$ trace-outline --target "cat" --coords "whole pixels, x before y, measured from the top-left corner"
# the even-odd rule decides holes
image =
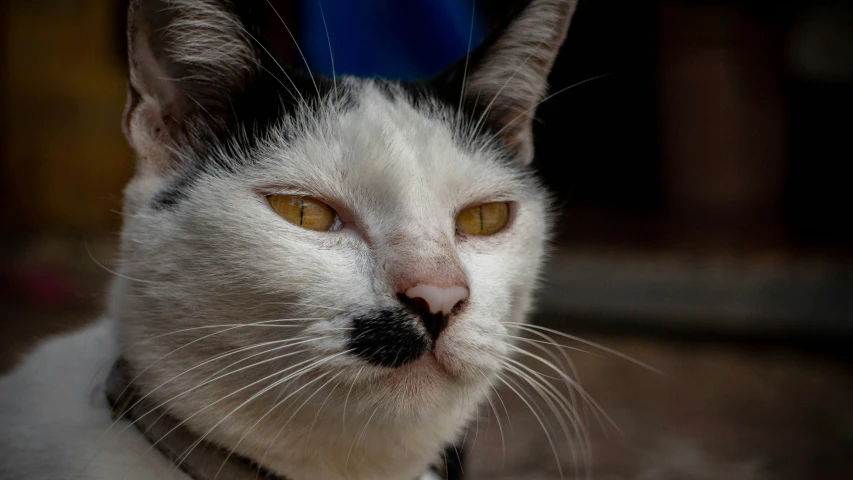
[[[575,8],[575,0],[532,0],[469,55],[432,80],[412,83],[348,77],[322,78],[279,63],[260,41],[252,2],[228,0],[132,0],[129,10],[129,94],[122,127],[138,158],[135,174],[125,189],[120,254],[104,318],[85,329],[44,341],[0,382],[0,477],[7,479],[170,479],[245,478],[244,472],[289,480],[334,479],[406,480],[427,477],[443,450],[460,441],[468,424],[490,393],[514,348],[511,336],[530,312],[554,216],[547,195],[530,168],[533,157],[532,119]]]

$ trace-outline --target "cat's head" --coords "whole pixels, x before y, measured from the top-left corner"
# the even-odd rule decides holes
[[[544,191],[531,174],[533,114],[546,89],[547,76],[568,27],[574,1],[535,0],[459,64],[433,80],[414,84],[345,77],[315,78],[275,61],[258,39],[247,3],[222,0],[135,0],[130,11],[130,94],[123,126],[138,157],[137,173],[126,189],[121,269],[112,297],[111,314],[120,320],[125,347],[138,343],[125,354],[144,382],[153,387],[183,372],[181,379],[159,388],[155,396],[164,399],[217,377],[175,401],[174,409],[186,417],[217,398],[232,394],[224,403],[198,414],[199,425],[218,417],[273,382],[305,369],[272,389],[292,389],[319,378],[343,383],[325,406],[330,410],[347,392],[352,411],[368,411],[378,405],[396,417],[428,418],[438,413],[470,413],[510,352],[512,322],[524,322],[537,281],[552,218]],[[253,421],[281,395],[259,396],[226,421],[239,433],[240,422]],[[442,433],[459,431],[458,416]]]

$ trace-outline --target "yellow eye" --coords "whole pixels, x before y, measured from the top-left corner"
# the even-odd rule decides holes
[[[280,216],[292,224],[311,230],[318,231],[328,231],[333,229],[339,222],[336,212],[329,206],[313,198],[289,195],[269,195],[267,198],[274,211]]]
[[[509,218],[509,204],[506,202],[496,202],[494,203],[488,203],[468,208],[459,213],[456,223],[458,231],[468,235],[481,236],[486,236],[495,234],[502,230],[508,222]]]

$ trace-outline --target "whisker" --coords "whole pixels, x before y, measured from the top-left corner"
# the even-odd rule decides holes
[[[350,457],[354,448],[360,441],[372,419],[376,413],[382,405],[381,401],[368,418],[360,432],[357,437],[353,442],[350,448],[346,459],[345,464],[344,473],[348,472],[348,465]]]
[[[666,375],[664,372],[626,354],[600,344],[575,336],[568,334],[549,328],[531,324],[527,324],[512,322],[506,322],[507,325],[511,325],[523,330],[529,331],[535,329],[547,332],[594,347],[623,359],[650,371],[660,375]]]
[[[262,465],[265,458],[270,449],[290,422],[301,409],[318,393],[329,384],[345,372],[341,371],[339,372],[317,389],[292,413],[290,417],[277,432],[266,448],[258,463]],[[256,424],[285,401],[287,400],[287,397],[273,405],[268,413],[263,416]],[[328,375],[328,373],[319,377],[308,384],[306,386]],[[298,392],[298,390],[289,395],[288,397]],[[331,390],[330,393],[326,398],[327,401],[331,394]],[[324,400],[323,405],[326,404]],[[315,422],[317,418],[315,415]],[[322,410],[322,404],[320,408]],[[306,387],[304,386],[299,389]],[[253,424],[252,428],[254,428]]]
[[[249,38],[254,41],[256,45],[264,51],[269,58],[273,61],[293,87],[296,93],[300,98],[301,104],[307,104],[299,89],[293,80],[271,52],[250,32],[238,21],[231,19],[232,24]],[[269,73],[269,71],[262,65],[259,62],[255,62],[258,66]]]
[[[546,354],[553,360],[555,364],[562,364],[564,362],[572,372],[572,376],[575,380],[572,384],[564,377],[557,379],[563,381],[567,388],[572,406],[576,408],[578,403],[575,394],[576,388],[582,388],[579,379],[578,373],[567,353],[552,339],[546,335],[537,332],[538,335],[549,340],[548,342],[525,338],[516,336],[508,335],[509,338],[512,338],[528,344],[538,349]],[[563,355],[563,362],[550,350],[539,344],[554,346],[558,346],[558,350]],[[581,403],[583,409],[586,405]],[[564,347],[568,349],[573,347]],[[579,350],[585,353],[587,351]]]
[[[566,381],[570,383],[583,398],[592,406],[599,411],[615,430],[621,434],[622,432],[618,426],[595,400],[581,387],[573,379],[567,375],[554,364],[539,356],[526,351],[513,345],[507,345],[512,349],[537,361],[547,366],[559,375]]]
[[[195,327],[180,329],[144,338],[135,342],[129,346],[121,350],[118,355],[119,358],[125,353],[132,349],[140,346],[144,343],[149,342],[172,335],[198,330],[218,328],[225,326],[229,327],[241,325],[247,327],[262,324],[280,322],[296,321],[319,320],[325,320],[325,318],[315,317],[317,318],[307,318],[279,319],[239,324],[226,324],[206,325]],[[102,364],[90,380],[89,384],[87,389],[91,389],[93,383],[104,369],[114,364],[115,360],[111,359]],[[232,329],[225,329],[215,334],[224,333]],[[120,398],[124,392],[118,396]]]
[[[264,302],[263,305],[278,305],[301,306],[313,308],[323,308],[323,309],[339,311],[343,312],[347,311],[346,309],[331,307],[323,305],[319,305],[303,303],[295,302]]]
[[[562,356],[566,364],[569,368],[574,382],[570,383],[564,377],[563,379],[569,393],[572,405],[577,405],[577,400],[575,394],[575,388],[583,392],[581,395],[582,401],[580,405],[585,418],[588,417],[588,411],[591,410],[603,432],[606,438],[609,438],[608,430],[605,426],[598,412],[595,408],[588,409],[590,406],[584,397],[588,395],[582,385],[580,374],[565,349],[572,349],[572,347],[562,345],[546,334],[536,331],[531,331],[526,333],[532,334],[546,340],[541,342],[531,339],[518,338],[525,342],[536,342],[530,344],[549,355],[553,359],[555,364],[561,363],[554,353],[548,349],[536,344],[541,343],[548,345],[555,346]],[[581,351],[592,355],[599,356],[598,355],[578,349]]]
[[[328,375],[327,373],[321,375],[300,387],[289,395],[277,402],[246,431],[237,442],[223,461],[213,480],[217,479],[219,474],[233,454],[242,442],[256,426],[279,406],[291,397],[306,388]],[[264,453],[264,456],[280,434],[302,407],[318,392],[329,383],[339,376],[343,372],[339,372],[328,382],[315,391],[304,403],[294,412],[285,424],[281,427],[276,435],[270,443],[270,445]],[[264,457],[262,457],[258,464],[262,466]]]
[[[548,341],[539,340],[522,337],[509,334],[499,334],[500,336],[517,340],[520,340],[532,343],[542,344],[551,346],[556,347],[559,349],[567,349],[590,355],[601,358],[601,355],[580,348],[564,345],[554,341],[551,339]],[[539,332],[527,332],[541,335],[545,335]]]
[[[269,345],[299,340],[308,338],[310,337],[298,337],[294,339],[281,340],[265,342],[235,349],[214,356],[189,368],[165,381],[147,393],[134,403],[128,407],[125,411],[120,413],[117,418],[98,439],[98,441],[112,429],[128,412],[133,410],[138,404],[146,399],[164,386],[191,371],[201,367],[207,364],[238,353],[249,350]],[[228,368],[253,357],[291,346],[294,346],[290,344],[267,350],[241,359],[225,367],[212,375],[212,377]],[[205,384],[206,380],[201,384]]]
[[[512,81],[521,70],[525,67],[532,57],[544,43],[540,41],[531,51],[525,59],[519,65],[510,77],[505,82],[493,97],[482,113],[474,127],[473,135],[477,135],[480,131],[490,110],[504,90]]]
[[[504,434],[500,419],[500,417],[494,404],[490,397],[491,396],[486,395],[486,399],[491,408],[495,415],[501,439],[502,451],[502,458],[501,471],[502,473],[505,466],[506,458],[506,447]],[[485,379],[488,381],[488,378]]]
[[[510,432],[514,434],[514,428],[511,422],[511,417],[505,404],[497,389],[490,382],[489,385],[494,392],[501,404],[505,413],[506,418],[508,423],[510,427]]]
[[[578,476],[578,448],[573,440],[576,438],[581,441],[580,454],[589,464],[592,458],[589,454],[590,442],[587,432],[575,410],[571,407],[566,399],[553,385],[546,381],[534,370],[520,363],[510,359],[504,359],[517,366],[505,365],[509,372],[513,373],[530,385],[545,402],[557,420],[568,443],[570,448],[575,470],[575,476]],[[573,437],[566,419],[571,425],[571,430],[577,437]]]
[[[195,386],[166,400],[157,406],[140,416],[124,429],[125,430],[149,414],[161,408],[167,404],[192,392],[202,387],[226,377],[254,367],[299,354],[307,350],[298,350],[298,351],[276,356],[271,358],[242,367],[236,370],[225,373],[214,378],[209,378]],[[279,371],[255,381],[229,394],[217,401],[205,407],[205,409],[210,407],[221,401],[257,384],[267,380],[291,369],[310,362],[312,360],[307,360]],[[319,339],[309,339],[300,343],[305,343]]]
[[[165,407],[170,409],[166,405],[194,391],[218,380],[224,377],[268,362],[295,355],[305,352],[307,350],[300,350],[275,357],[266,361],[260,362],[247,366],[212,379],[208,379],[185,391],[175,395],[159,404],[136,418],[119,433],[122,433],[149,415]],[[283,371],[279,371],[253,382],[243,387],[220,399],[220,401],[240,392],[257,384],[279,375]],[[215,405],[218,401],[207,407]],[[307,361],[301,363],[307,363]]]
[[[119,394],[117,398],[121,398],[126,392],[130,385],[137,381],[140,377],[142,375],[156,364],[183,349],[208,338],[240,328],[274,322],[279,320],[271,320],[273,321],[257,322],[246,324],[230,324],[230,328],[227,328],[202,337],[185,344],[165,354],[155,361],[140,371],[128,384],[123,391]],[[306,319],[288,319],[288,321],[304,320]],[[215,325],[216,329],[224,325]],[[164,334],[153,338],[157,338],[166,335]],[[128,351],[131,347],[129,347],[123,351]],[[195,327],[198,328],[205,328],[206,326],[201,327]]]
[[[303,453],[303,463],[307,461],[307,451],[309,446],[311,434],[312,434],[314,427],[325,405],[328,401],[331,396],[336,390],[338,386],[342,383],[344,379],[340,379],[331,390],[319,407],[306,436],[305,445]],[[263,463],[263,455],[261,459],[259,463]]]
[[[327,43],[329,48],[330,59],[333,79],[333,84],[335,92],[335,97],[339,99],[336,76],[334,58],[333,50],[330,38],[329,30],[327,24],[321,0],[317,0],[321,15],[322,20],[326,35],[327,39]]]
[[[367,366],[362,366],[356,374],[350,386],[350,388],[345,399],[343,410],[342,419],[342,427],[341,438],[344,435],[346,427],[346,415],[348,400],[359,377],[362,372]]]
[[[556,462],[561,480],[565,478],[562,470],[562,466],[560,463],[558,454],[551,435],[545,424],[539,414],[535,410],[528,400],[502,376],[496,377],[503,383],[525,403],[537,420],[541,427],[549,443]]]
[[[462,106],[463,106],[466,88],[468,70],[473,36],[474,24],[476,9],[476,0],[472,0],[471,11],[471,18],[469,30],[469,34],[464,66],[463,71],[463,75],[460,94],[460,97],[457,109],[457,121],[462,118]]]
[[[282,384],[287,381],[300,376],[339,356],[350,353],[352,351],[344,351],[324,358],[313,363],[281,379],[275,381],[271,384],[263,388],[259,391],[233,409],[203,434],[186,452],[180,455],[175,468],[179,468],[181,464],[188,456],[196,446],[202,442],[210,433],[239,410],[273,388]],[[187,418],[181,423],[184,423],[202,411],[213,405],[212,404]],[[280,374],[285,370],[275,373]],[[170,433],[171,431],[165,435],[160,440]]]
[[[84,246],[87,253],[90,259],[100,268],[109,273],[121,278],[132,281],[141,283],[152,284],[157,284],[161,282],[159,282],[134,278],[113,270],[107,267],[100,262],[94,255],[89,248],[88,241],[84,240]]]
[[[526,116],[537,108],[543,103],[562,93],[586,83],[612,75],[611,73],[608,73],[595,76],[575,83],[569,86],[560,89],[548,95],[538,102],[537,102],[531,107],[523,111],[506,124],[493,135],[497,137],[506,129],[520,119]]]
[[[293,41],[294,45],[301,57],[304,63],[310,78],[315,88],[318,98],[321,97],[320,91],[312,73],[309,65],[306,58],[303,53],[295,37],[279,13],[270,0],[266,2],[273,11],[278,18]]]
[[[587,454],[590,443],[584,427],[576,411],[571,407],[563,394],[550,383],[543,379],[538,372],[518,362],[512,362],[515,366],[504,365],[508,370],[530,385],[539,396],[546,404],[557,421],[570,447],[572,459],[577,469],[578,451],[574,439],[581,440],[580,453],[585,458],[590,458]],[[574,471],[576,476],[578,472]]]

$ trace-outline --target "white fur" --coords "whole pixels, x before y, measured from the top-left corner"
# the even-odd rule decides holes
[[[118,352],[112,321],[103,320],[80,331],[50,339],[28,354],[14,370],[0,380],[0,478],[7,480],[50,480],[79,478],[96,480],[149,480],[154,478],[169,480],[188,479],[185,475],[173,472],[172,465],[156,452],[145,455],[150,445],[134,427],[122,432],[130,423],[123,420],[110,429],[113,422],[104,393],[104,383]]]

